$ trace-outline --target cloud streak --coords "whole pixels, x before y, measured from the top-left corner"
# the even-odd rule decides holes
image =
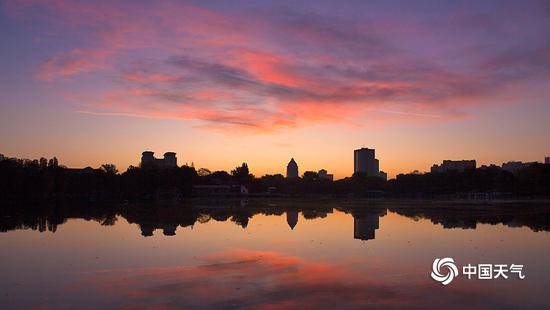
[[[42,80],[51,81],[59,78],[72,76],[92,71],[101,70],[107,68],[107,60],[110,52],[103,50],[85,50],[76,48],[64,53],[59,54],[43,62],[38,68],[37,77]]]
[[[393,17],[376,10],[366,18],[350,12],[335,14],[314,11],[306,5],[300,4],[291,9],[237,5],[232,9],[206,4],[202,7],[178,2],[144,4],[100,2],[96,5],[70,1],[10,1],[6,6],[8,12],[23,22],[38,18],[46,29],[67,37],[64,50],[56,51],[39,66],[37,76],[41,80],[52,82],[67,78],[76,79],[87,73],[103,74],[103,78],[110,81],[111,90],[87,101],[81,112],[100,115],[120,115],[191,120],[200,122],[204,128],[243,131],[268,132],[320,123],[382,123],[389,120],[408,121],[444,121],[463,116],[468,108],[484,105],[493,97],[519,84],[550,78],[550,26],[550,13],[544,4],[530,2],[521,8],[534,14],[517,15],[514,4],[503,4],[498,13],[490,13],[480,6],[468,11],[450,7],[438,12],[437,18],[422,16],[412,19],[397,14]],[[476,32],[471,32],[472,24],[477,25]],[[37,10],[47,13],[36,17]]]

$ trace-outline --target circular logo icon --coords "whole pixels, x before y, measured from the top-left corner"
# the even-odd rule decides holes
[[[454,278],[454,277],[458,276],[458,269],[454,262],[453,258],[448,258],[441,258],[443,259],[436,258],[433,263],[432,268],[431,277],[435,280],[443,284],[444,285],[448,285]]]

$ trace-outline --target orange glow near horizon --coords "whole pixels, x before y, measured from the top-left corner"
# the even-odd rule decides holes
[[[431,165],[446,159],[476,159],[479,165],[512,161],[541,161],[550,154],[549,92],[550,68],[548,13],[539,3],[502,5],[498,13],[487,3],[441,5],[434,13],[412,3],[390,4],[385,7],[360,3],[344,7],[335,3],[318,4],[294,3],[290,6],[243,3],[228,5],[217,3],[192,4],[185,1],[170,1],[161,3],[52,1],[12,1],[3,2],[0,10],[6,49],[0,50],[0,64],[4,70],[1,82],[0,153],[10,157],[33,158],[57,156],[62,164],[73,168],[113,163],[122,171],[139,163],[141,151],[152,150],[159,154],[175,150],[180,162],[216,170],[229,170],[246,161],[255,175],[283,173],[291,156],[297,160],[301,172],[325,169],[340,179],[353,174],[353,150],[362,147],[376,148],[381,169],[391,177],[416,170],[428,171]]]

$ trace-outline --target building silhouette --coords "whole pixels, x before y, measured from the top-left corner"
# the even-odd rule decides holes
[[[475,169],[476,167],[476,161],[474,160],[444,160],[441,165],[434,164],[431,168],[431,172],[434,173],[440,173],[450,171],[457,171],[461,172],[467,169]]]
[[[286,173],[287,178],[298,178],[299,174],[298,170],[298,166],[293,157],[291,159],[287,166],[287,175]]]
[[[174,168],[178,167],[177,162],[176,153],[172,152],[167,152],[164,154],[164,158],[160,159],[154,157],[154,152],[150,151],[143,151],[141,159],[141,168],[155,169]]]
[[[506,163],[503,163],[502,165],[502,169],[511,172],[516,172],[523,169],[527,168],[532,165],[535,164],[537,164],[537,162],[526,162],[526,163],[519,161],[510,161]]]
[[[545,164],[550,164],[550,157],[545,157]]]
[[[327,170],[323,169],[322,169],[318,171],[319,178],[327,180],[333,181],[334,176],[332,175],[334,174],[328,174]]]
[[[375,158],[375,149],[363,148],[354,150],[354,173],[365,173],[369,176],[380,176],[379,169],[379,160]]]

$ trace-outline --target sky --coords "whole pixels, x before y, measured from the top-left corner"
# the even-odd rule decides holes
[[[7,156],[31,158],[58,156],[60,163],[70,167],[98,166],[110,162],[123,171],[130,165],[138,165],[142,151],[153,150],[159,158],[166,151],[177,151],[179,164],[186,163],[215,170],[229,170],[245,161],[255,175],[284,173],[291,156],[297,161],[300,171],[326,169],[338,179],[353,174],[353,150],[360,147],[375,148],[380,167],[391,176],[416,170],[428,171],[431,165],[446,159],[477,159],[478,165],[514,161],[543,161],[550,153],[550,3],[546,1],[113,1],[9,0],[0,2],[0,153]]]

